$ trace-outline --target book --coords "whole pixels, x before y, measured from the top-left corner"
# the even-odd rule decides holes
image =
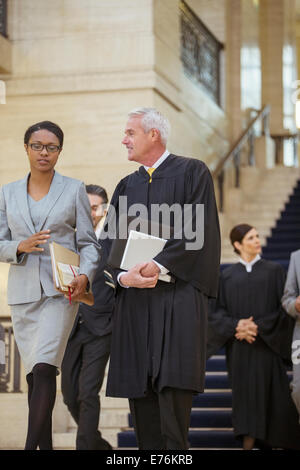
[[[151,261],[164,247],[168,239],[161,237],[149,233],[154,225],[157,234],[160,233],[161,229],[165,227],[160,224],[153,225],[154,222],[146,221],[146,223],[142,226],[148,230],[141,231],[131,230],[130,229],[127,238],[117,238],[113,241],[110,253],[108,259],[108,263],[111,267],[129,270],[137,264]],[[158,279],[167,282],[174,282],[170,275],[160,273]],[[122,223],[128,225],[134,218],[123,218]]]
[[[140,263],[149,262],[163,249],[165,244],[167,240],[148,234],[141,232],[130,230],[129,235],[122,258],[120,265],[120,269],[128,270]],[[159,279],[170,283],[170,276],[166,274],[160,274]]]
[[[53,280],[55,289],[59,291],[68,292],[69,290],[69,285],[76,276],[79,275],[80,258],[79,254],[72,251],[55,242],[51,242],[49,245],[50,249],[51,262],[52,266]],[[94,305],[94,298],[91,290],[85,293],[77,302],[82,302],[88,305]]]

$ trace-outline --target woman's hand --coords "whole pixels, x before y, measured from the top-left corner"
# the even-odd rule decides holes
[[[44,251],[44,248],[42,248],[38,247],[38,245],[47,243],[50,237],[49,232],[50,234],[50,230],[45,230],[39,232],[20,242],[17,249],[17,255],[19,255],[23,253],[42,252]]]
[[[76,301],[80,301],[80,300],[86,292],[87,287],[88,283],[88,278],[85,274],[81,274],[81,275],[75,277],[69,285],[69,286],[71,290],[71,300]],[[68,298],[68,295],[64,292],[66,298]]]
[[[247,332],[242,332],[244,333],[237,333],[235,334],[235,338],[241,341],[244,340],[251,344],[255,341],[256,337],[255,337],[256,335],[251,334]]]
[[[245,340],[249,343],[251,344],[255,341],[257,334],[258,328],[254,321],[252,316],[247,319],[241,319],[237,324],[235,337],[239,340]]]

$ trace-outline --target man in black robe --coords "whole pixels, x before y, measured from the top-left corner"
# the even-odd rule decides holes
[[[126,196],[128,215],[137,204],[146,209],[150,220],[153,207],[164,204],[182,211],[170,218],[170,225],[174,227],[185,208],[190,217],[182,218],[180,236],[173,234],[168,240],[163,250],[150,262],[137,265],[128,271],[119,272],[110,364],[107,388],[107,396],[128,397],[139,449],[189,449],[188,434],[193,394],[204,391],[208,297],[215,297],[217,293],[220,256],[220,242],[219,225],[212,178],[205,164],[197,159],[176,156],[166,151],[166,142],[169,129],[168,121],[154,108],[141,108],[130,113],[122,143],[127,147],[129,160],[141,163],[139,170],[122,179],[115,190],[111,203],[119,221],[124,211],[124,205],[120,198]],[[158,275],[167,273],[171,275],[173,283],[159,280]],[[203,220],[199,215],[199,208],[203,208]],[[204,243],[198,241],[204,236]]]

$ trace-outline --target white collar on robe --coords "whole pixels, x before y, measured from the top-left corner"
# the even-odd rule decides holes
[[[161,156],[151,167],[157,169],[159,165],[161,165],[166,158],[170,155],[170,152],[166,149],[164,153]],[[145,170],[147,171],[150,167],[144,165]]]
[[[255,258],[250,262],[248,262],[244,261],[240,256],[239,261],[239,262],[245,266],[248,273],[252,271],[252,267],[255,263],[261,259],[261,257],[258,253]]]

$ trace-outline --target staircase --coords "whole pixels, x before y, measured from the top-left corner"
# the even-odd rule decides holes
[[[293,191],[285,205],[284,209],[280,212],[280,216],[276,222],[274,228],[272,228],[270,236],[267,237],[266,245],[263,249],[263,257],[270,260],[275,260],[279,262],[287,269],[291,252],[300,248],[300,181],[298,181]]]
[[[222,350],[216,355],[211,357],[207,362],[205,388],[205,392],[194,397],[189,434],[190,449],[195,450],[202,450],[209,449],[213,450],[230,449],[241,449],[241,443],[235,439],[232,428],[231,417],[231,412],[232,396],[228,381],[224,351]],[[128,427],[118,434],[118,448],[123,449],[136,448],[137,446],[133,428],[131,416],[128,414]]]
[[[251,196],[248,195],[245,199],[241,209],[237,211],[229,212],[227,225],[228,229],[228,233],[223,231],[222,244],[222,250],[221,263],[229,263],[236,262],[237,258],[233,251],[229,238],[229,233],[232,227],[241,223],[247,223],[254,226],[258,231],[263,246],[268,242],[271,235],[271,227],[274,227],[284,208],[300,176],[299,168],[289,167],[275,167],[265,171],[263,182],[256,189],[252,191]],[[286,229],[281,229],[286,231],[286,236],[290,226]],[[300,196],[300,192],[298,192],[298,197]]]

